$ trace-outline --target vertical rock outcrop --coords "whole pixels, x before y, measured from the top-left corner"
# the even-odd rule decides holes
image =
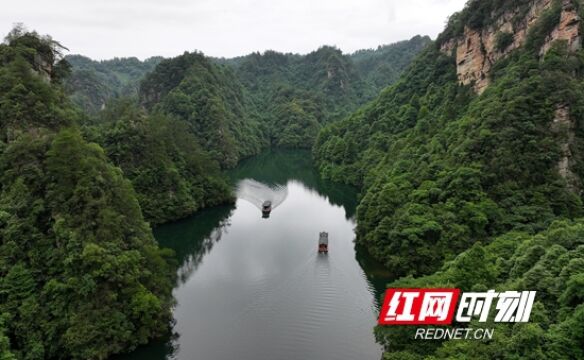
[[[47,83],[51,82],[53,71],[53,60],[48,59],[44,56],[37,54],[34,57],[33,70]]]
[[[525,14],[518,22],[517,18],[521,16],[518,9],[504,13],[489,26],[480,30],[475,30],[466,26],[463,35],[457,38],[450,39],[441,45],[441,50],[445,53],[456,57],[458,79],[461,84],[468,85],[472,84],[474,88],[479,94],[483,92],[489,84],[489,73],[494,63],[516,49],[524,45],[527,39],[528,32],[546,10],[552,6],[554,0],[534,0]],[[567,42],[569,50],[576,51],[582,47],[582,36],[580,28],[581,19],[572,0],[562,0],[561,21],[548,36],[540,52],[544,54],[549,50],[554,42],[559,40]],[[509,34],[513,38],[501,49],[496,40],[500,34]]]
[[[582,45],[582,36],[580,27],[581,23],[581,19],[578,13],[576,6],[574,6],[573,2],[569,0],[563,0],[560,22],[547,38],[545,43],[541,50],[540,54],[544,54],[548,51],[555,40],[563,40],[567,42],[568,48],[571,51],[576,51],[580,49]]]
[[[546,11],[556,4],[561,6],[559,21],[545,39],[539,51],[539,55],[543,56],[553,45],[557,41],[564,41],[569,51],[579,51],[582,46],[582,21],[575,2],[580,0],[533,0],[528,6],[527,10],[516,9],[505,12],[483,29],[473,29],[466,26],[462,35],[458,37],[449,39],[441,44],[441,51],[456,58],[458,81],[464,85],[472,85],[476,92],[480,94],[488,87],[490,81],[489,74],[494,63],[525,44],[528,38],[528,33]],[[568,189],[580,195],[584,186],[578,175],[573,171],[576,160],[574,155],[575,133],[576,124],[570,113],[570,104],[557,104],[551,130],[557,135],[561,153],[561,157],[557,165],[559,174],[566,182]],[[507,41],[498,41],[498,36],[507,36]],[[561,1],[560,5],[555,1]]]
[[[561,157],[558,163],[558,170],[561,177],[565,180],[568,187],[572,192],[581,193],[582,185],[580,178],[573,171],[574,162],[575,162],[572,149],[575,141],[575,130],[576,124],[570,113],[570,106],[567,104],[562,104],[557,106],[552,126],[552,131],[556,133],[561,140],[560,145],[561,153]]]

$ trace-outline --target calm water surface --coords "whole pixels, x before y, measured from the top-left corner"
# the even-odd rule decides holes
[[[321,180],[314,169],[308,152],[294,151],[267,152],[244,162],[230,173],[238,199],[235,205],[205,210],[186,220],[160,227],[154,233],[161,246],[175,249],[180,266],[178,281],[174,290],[177,305],[174,311],[175,321],[172,338],[145,346],[119,359],[161,360],[166,359],[191,360],[279,360],[324,360],[333,359],[378,360],[381,355],[380,346],[375,342],[373,333],[380,294],[389,275],[354,244],[356,194],[352,188]],[[329,232],[329,255],[316,254],[319,231]],[[271,200],[275,206],[269,218],[262,218],[261,205],[264,200]]]

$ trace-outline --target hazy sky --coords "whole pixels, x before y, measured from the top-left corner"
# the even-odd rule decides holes
[[[98,59],[127,56],[148,57],[153,55],[174,56],[188,50],[199,50],[208,55],[230,57],[271,49],[284,52],[307,53],[324,44],[334,45],[347,52],[408,39],[417,34],[426,34],[433,38],[441,32],[449,14],[462,9],[466,0],[218,0],[22,0],[13,1],[0,0],[0,32],[5,36],[15,23],[22,22],[30,29],[52,36],[70,49],[71,53],[79,53]]]

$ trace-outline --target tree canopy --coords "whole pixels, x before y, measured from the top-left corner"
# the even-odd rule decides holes
[[[171,294],[175,274],[170,251],[159,249],[148,225],[143,219],[136,193],[120,169],[111,164],[101,146],[84,139],[77,125],[77,117],[53,73],[60,55],[46,46],[48,38],[19,30],[9,36],[4,44],[0,45],[0,182],[0,354],[3,359],[103,359],[112,354],[127,350],[167,332],[173,300]]]
[[[376,328],[378,338],[386,347],[385,359],[490,358],[539,358],[582,359],[582,334],[580,325],[583,299],[573,291],[583,275],[581,234],[583,158],[584,78],[584,51],[568,51],[565,41],[555,42],[544,56],[539,50],[558,22],[561,8],[556,0],[539,18],[527,35],[525,45],[494,64],[490,76],[491,84],[479,97],[470,86],[459,86],[454,59],[440,52],[440,43],[458,35],[464,25],[480,30],[504,11],[516,9],[518,16],[525,15],[525,1],[470,1],[462,12],[454,15],[435,45],[427,48],[418,56],[395,84],[381,92],[378,98],[341,121],[327,126],[319,134],[313,152],[323,176],[359,186],[363,190],[357,212],[357,242],[362,244],[397,277],[390,287],[458,287],[465,291],[494,288],[504,290],[534,289],[539,293],[532,323],[513,326],[497,325],[496,337],[492,342],[450,341],[420,345],[406,329]],[[505,47],[508,39],[499,34],[499,46]]]

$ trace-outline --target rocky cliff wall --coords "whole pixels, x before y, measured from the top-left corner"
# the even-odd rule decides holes
[[[460,83],[465,85],[472,84],[474,88],[479,94],[483,92],[489,84],[489,73],[494,63],[516,49],[524,45],[527,39],[527,34],[546,10],[552,6],[554,0],[534,0],[530,5],[525,15],[519,14],[519,9],[506,12],[487,27],[481,30],[475,30],[465,26],[463,35],[445,42],[440,46],[443,52],[456,57],[457,73]],[[560,21],[546,39],[541,49],[540,54],[547,52],[554,42],[559,40],[566,41],[570,50],[575,51],[582,47],[581,20],[574,2],[579,0],[561,0],[562,4]],[[498,36],[506,33],[513,37],[502,50],[497,43]]]

